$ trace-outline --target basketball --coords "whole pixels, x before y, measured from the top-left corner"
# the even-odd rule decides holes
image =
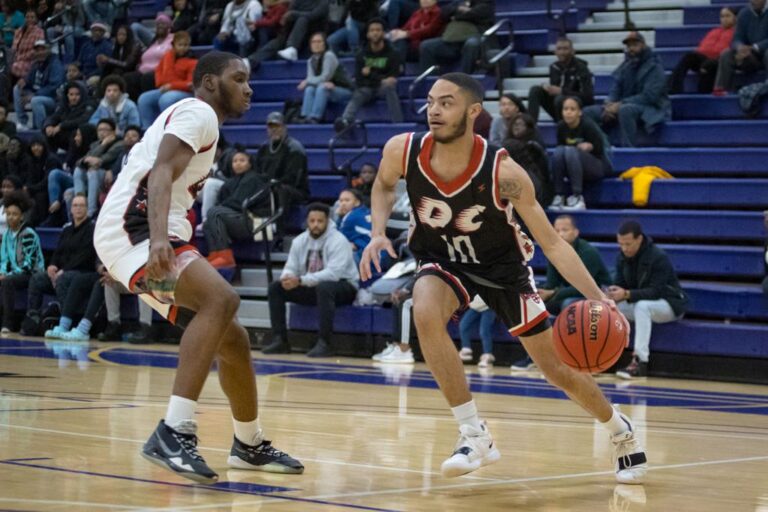
[[[588,373],[597,373],[605,371],[616,363],[629,342],[629,331],[625,318],[617,311],[611,309],[603,302],[592,300],[583,300],[570,305],[556,317],[554,328],[554,341],[557,354],[565,364],[578,371]]]

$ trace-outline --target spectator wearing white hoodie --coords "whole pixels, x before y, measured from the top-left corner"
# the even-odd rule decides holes
[[[359,278],[350,243],[329,218],[330,208],[322,203],[313,203],[308,206],[307,229],[292,242],[286,265],[279,280],[269,286],[268,297],[273,337],[272,343],[262,350],[265,354],[289,353],[291,349],[287,338],[286,303],[291,302],[307,305],[317,305],[319,312],[319,337],[314,347],[307,353],[307,357],[329,357],[335,354],[331,341],[335,306],[352,304],[356,296]]]

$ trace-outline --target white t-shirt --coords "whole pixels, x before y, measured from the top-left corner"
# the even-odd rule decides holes
[[[140,142],[133,147],[126,163],[109,193],[98,217],[94,239],[99,256],[108,268],[129,248],[149,239],[149,225],[147,217],[147,187],[150,171],[154,165],[162,139],[167,134],[173,134],[193,149],[196,153],[183,173],[173,184],[168,223],[169,236],[188,241],[194,232],[186,216],[209,174],[212,166],[219,134],[219,120],[212,107],[199,99],[189,98],[178,102],[162,112],[146,132]]]

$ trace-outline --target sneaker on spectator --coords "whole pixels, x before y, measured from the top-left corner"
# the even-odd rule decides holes
[[[715,87],[712,92],[712,95],[718,97],[723,97],[728,95],[728,91],[726,89],[718,87]]]
[[[412,350],[409,348],[404,351],[396,344],[395,344],[393,349],[387,354],[381,357],[380,361],[381,363],[400,364],[411,364],[415,363],[415,361]]]
[[[548,208],[552,210],[559,210],[563,207],[565,199],[563,195],[555,195],[551,203]]]
[[[535,364],[530,356],[526,356],[526,357],[517,361],[511,365],[511,371],[528,371],[532,370],[536,368]]]
[[[77,328],[74,328],[69,331],[65,332],[60,335],[60,339],[68,341],[90,341],[90,335],[81,331]]]
[[[20,334],[26,336],[34,336],[38,335],[38,331],[40,327],[40,316],[38,312],[33,310],[29,310],[26,315],[22,322]]]
[[[110,322],[106,328],[103,332],[98,334],[97,339],[100,341],[122,341],[121,324],[117,322]]]
[[[641,377],[646,377],[648,373],[648,363],[640,361],[636,354],[629,365],[624,368],[617,371],[616,376],[622,379],[628,380]]]
[[[63,339],[62,335],[68,332],[67,329],[62,328],[62,327],[58,325],[52,329],[44,331],[44,337],[48,339]]]
[[[471,362],[473,359],[473,352],[471,348],[462,348],[459,352],[460,359],[465,362]]]
[[[345,130],[350,126],[351,122],[349,119],[342,117],[338,117],[334,122],[334,129],[336,133],[339,133]]]
[[[131,344],[147,344],[152,342],[151,336],[152,332],[152,328],[150,325],[146,325],[142,324],[139,331],[134,332],[130,333],[125,337],[125,341]]]
[[[485,368],[493,366],[495,362],[495,356],[490,353],[485,353],[480,356],[480,359],[477,366],[480,368]]]
[[[292,47],[288,47],[284,49],[277,52],[278,56],[286,60],[291,61],[296,61],[298,58],[298,54],[296,48]]]
[[[582,195],[572,195],[567,198],[566,203],[562,208],[562,210],[572,211],[579,210],[586,210],[586,205],[584,199]]]
[[[383,357],[391,352],[397,347],[397,343],[388,343],[384,349],[380,352],[372,356],[372,360],[377,361],[381,361],[382,357]]]
[[[0,329],[0,336],[7,336],[11,334],[11,330],[10,329],[6,327],[2,327],[2,329]]]

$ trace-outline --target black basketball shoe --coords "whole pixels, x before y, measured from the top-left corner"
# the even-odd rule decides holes
[[[304,467],[301,463],[287,454],[275,448],[271,445],[271,441],[263,440],[259,445],[253,446],[243,443],[235,437],[231,451],[227,461],[231,468],[252,470],[276,473],[299,474],[303,473]]]
[[[142,452],[142,456],[149,461],[173,472],[182,477],[204,484],[212,484],[218,480],[218,476],[206,463],[202,456],[198,454],[197,447],[198,439],[196,435],[197,425],[194,420],[186,420],[180,423],[176,429],[169,428],[162,419],[156,429],[144,446]]]

